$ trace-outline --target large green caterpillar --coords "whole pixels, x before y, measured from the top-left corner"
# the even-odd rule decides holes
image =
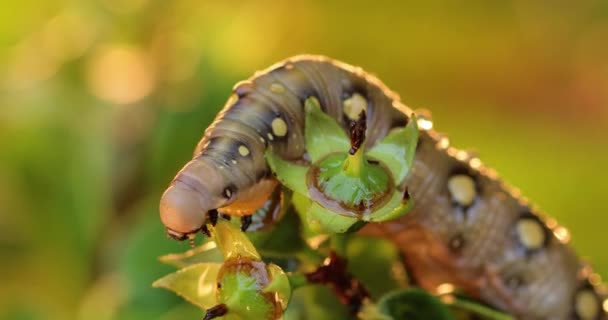
[[[430,291],[443,291],[448,283],[489,304],[524,319],[604,319],[608,317],[602,306],[604,296],[597,277],[588,266],[581,262],[568,245],[567,232],[552,220],[545,218],[476,158],[451,147],[447,140],[434,132],[430,120],[422,118],[418,122],[421,132],[414,167],[405,182],[415,203],[413,211],[399,220],[381,224],[369,224],[362,232],[391,239],[403,253],[405,263],[418,285]],[[366,144],[370,146],[387,135],[390,129],[407,124],[413,112],[400,102],[398,97],[374,77],[358,68],[320,56],[296,56],[277,64],[234,86],[234,92],[225,107],[205,133],[194,153],[194,158],[178,173],[160,201],[161,218],[171,236],[178,239],[186,239],[204,228],[209,213],[213,220],[219,212],[246,217],[262,205],[277,184],[264,158],[264,153],[269,146],[284,159],[298,160],[307,158],[304,137],[304,100],[313,96],[317,98],[323,111],[348,129],[348,123],[366,110],[368,123]]]

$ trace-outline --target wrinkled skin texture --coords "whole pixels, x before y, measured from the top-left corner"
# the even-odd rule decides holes
[[[522,319],[578,319],[576,300],[581,290],[592,290],[599,307],[595,319],[607,319],[600,306],[603,297],[598,288],[590,284],[591,271],[575,256],[555,223],[544,218],[514,191],[503,183],[492,170],[484,167],[479,160],[453,148],[428,127],[428,118],[426,125],[419,124],[422,130],[414,166],[405,183],[415,203],[413,211],[397,221],[370,225],[361,231],[365,234],[385,237],[393,241],[403,254],[405,263],[417,284],[433,292],[441,283],[451,283],[468,294]],[[344,101],[355,94],[362,95],[367,103],[368,126],[366,144],[370,146],[383,137],[393,128],[405,126],[413,111],[399,102],[399,98],[374,77],[357,68],[320,56],[297,56],[275,65],[236,85],[233,94],[215,121],[206,131],[195,151],[193,160],[180,171],[161,200],[161,217],[168,229],[183,235],[198,230],[205,222],[205,211],[241,203],[239,214],[253,210],[261,203],[253,201],[255,197],[265,199],[265,192],[250,192],[262,186],[271,177],[263,155],[268,147],[285,159],[299,160],[305,158],[304,134],[304,100],[311,96],[317,97],[324,112],[334,118],[348,133],[348,118],[344,108]],[[471,204],[458,204],[447,183],[455,173],[474,180],[475,190],[466,190],[475,197]]]

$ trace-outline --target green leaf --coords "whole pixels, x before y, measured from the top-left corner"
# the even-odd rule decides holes
[[[290,303],[284,315],[284,320],[306,320],[310,319],[319,320],[354,319],[354,317],[350,316],[346,306],[339,302],[336,296],[328,287],[321,285],[309,285],[300,288],[294,292]]]
[[[305,123],[305,137],[306,147],[312,163],[314,163],[331,153],[336,152],[347,152],[350,148],[350,142],[343,128],[337,122],[337,121],[322,111],[318,101],[315,97],[310,97],[305,102],[305,110],[306,114]]]
[[[395,219],[404,215],[409,212],[413,205],[413,200],[411,199],[404,201],[403,196],[399,191],[395,191],[387,203],[377,210],[363,217],[363,220],[368,221],[380,222]]]
[[[183,253],[171,254],[165,255],[158,258],[161,262],[181,268],[200,263],[211,262],[221,263],[223,260],[223,256],[217,247],[216,243],[212,241],[209,241],[195,248],[189,250]]]
[[[252,232],[247,232],[247,235],[255,246],[259,253],[265,257],[269,256],[276,257],[293,257],[294,253],[303,249],[306,245],[303,235],[303,227],[297,213],[294,211],[293,207],[289,207],[288,211],[280,221],[274,226],[267,230]]]
[[[164,288],[174,292],[191,303],[198,306],[203,309],[207,309],[217,304],[216,296],[217,276],[222,264],[219,263],[201,263],[192,265],[165,276],[155,281],[152,286],[155,288]]]
[[[394,177],[396,184],[400,184],[407,175],[412,166],[419,134],[416,117],[412,115],[411,119],[406,127],[392,130],[389,134],[369,151],[367,155],[379,161],[388,167]]]
[[[461,296],[456,296],[452,303],[448,304],[451,308],[459,311],[464,311],[468,314],[475,314],[482,317],[482,319],[493,320],[515,320],[512,316],[508,315],[497,310],[493,309],[478,302]]]
[[[368,304],[364,304],[359,314],[359,319],[364,320],[395,320],[392,316],[384,314],[379,310],[378,309],[377,305],[370,303],[366,303]]]
[[[382,313],[390,316],[394,319],[421,320],[426,320],[430,319],[437,320],[455,320],[447,307],[436,297],[421,289],[415,288],[408,288],[389,293],[382,297],[378,303],[377,308]],[[365,320],[372,320],[370,319],[362,319]]]
[[[356,279],[360,280],[370,293],[373,300],[377,299],[384,294],[390,291],[398,289],[407,285],[407,275],[398,250],[392,242],[388,240],[374,237],[369,237],[351,236],[348,242],[346,257],[348,261],[348,270]]]
[[[281,158],[269,149],[265,154],[267,162],[272,171],[275,173],[278,179],[284,186],[297,193],[304,195],[308,195],[308,188],[306,182],[306,178],[308,167],[296,165],[296,164],[286,161]]]
[[[214,231],[214,238],[220,251],[222,252],[225,260],[236,258],[249,258],[260,262],[261,257],[251,242],[247,237],[244,232],[241,231],[239,227],[221,218],[213,229]]]
[[[348,217],[334,212],[321,206],[320,204],[313,202],[309,208],[307,214],[307,219],[310,226],[313,231],[316,231],[328,233],[345,233],[352,225],[359,220],[355,217]],[[313,229],[317,228],[317,230]]]

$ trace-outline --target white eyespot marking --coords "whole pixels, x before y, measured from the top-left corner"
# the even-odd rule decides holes
[[[263,143],[265,143],[265,141],[263,137],[259,137],[259,140]]]
[[[270,91],[274,93],[280,94],[284,92],[285,90],[285,89],[281,84],[277,83],[272,83],[270,86]]]
[[[238,148],[238,151],[241,156],[245,157],[249,155],[250,154],[250,150],[245,146],[244,145],[240,145]]]
[[[517,222],[516,226],[516,230],[517,236],[521,244],[527,249],[531,250],[535,250],[543,247],[546,239],[546,234],[543,227],[540,222],[535,219],[529,218],[522,218]]]
[[[472,177],[464,174],[458,174],[451,176],[447,183],[448,189],[452,197],[458,204],[466,207],[471,205],[475,199],[477,195],[475,184],[475,182]]]
[[[343,105],[343,111],[347,118],[354,121],[358,120],[360,115],[362,111],[367,111],[367,102],[366,98],[359,94],[355,93],[348,99],[344,100]]]
[[[231,161],[233,164],[237,164],[237,163],[236,159],[232,159]]]
[[[230,199],[232,197],[233,193],[232,189],[230,187],[226,187],[228,188],[225,188],[223,192],[223,196],[228,199]]]
[[[268,133],[267,136],[270,141],[273,141],[274,140],[274,136],[270,133]]]
[[[600,311],[600,305],[598,300],[594,292],[590,289],[583,289],[576,294],[575,299],[575,311],[579,318],[583,320],[594,319],[597,317]]]
[[[279,117],[277,117],[272,121],[271,125],[274,135],[281,137],[285,136],[287,133],[287,125],[283,119]]]

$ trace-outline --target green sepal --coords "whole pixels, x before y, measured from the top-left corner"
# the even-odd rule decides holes
[[[353,217],[341,215],[323,207],[316,202],[313,202],[308,209],[306,216],[307,216],[307,221],[312,231],[324,233],[345,233],[353,225],[358,221],[358,217]]]
[[[168,254],[160,257],[159,260],[166,264],[181,268],[196,264],[212,262],[221,263],[223,260],[223,256],[214,241],[207,241],[205,243],[187,251],[182,253]]]
[[[163,288],[174,292],[193,304],[203,309],[207,309],[212,307],[217,304],[216,294],[217,278],[220,269],[222,265],[221,263],[199,263],[187,267],[167,275],[162,278],[155,281],[152,285],[155,288]]]
[[[298,193],[294,193],[292,200],[292,204],[301,221],[304,222],[308,222],[307,213],[309,209],[313,202],[306,196]],[[308,238],[314,236],[318,234],[320,229],[312,227],[309,223],[302,223],[301,225],[303,228],[303,234],[304,238]]]
[[[396,184],[400,184],[407,175],[411,167],[412,167],[418,141],[419,135],[416,116],[412,115],[409,122],[406,127],[392,130],[388,135],[366,153],[370,157],[380,161],[390,170],[393,175]]]
[[[286,309],[290,299],[292,290],[290,280],[284,271],[280,267],[272,263],[267,265],[267,269],[269,276],[271,280],[269,284],[261,292],[271,292],[276,293],[278,300],[283,310]]]
[[[406,214],[412,208],[413,204],[413,199],[404,200],[401,192],[395,191],[392,195],[390,200],[384,205],[377,210],[373,211],[369,214],[364,216],[363,220],[371,222],[381,222],[395,219],[400,217]]]
[[[249,258],[255,261],[260,261],[261,257],[251,242],[238,226],[219,218],[217,225],[213,229],[214,239],[223,255],[225,260],[240,258]]]
[[[308,189],[306,179],[308,168],[309,167],[297,165],[291,162],[284,160],[269,149],[265,155],[268,164],[271,170],[275,173],[278,180],[285,186],[291,190],[304,196],[308,195]]]
[[[310,97],[305,102],[305,140],[307,151],[312,163],[316,162],[330,153],[339,151],[344,152],[348,151],[350,147],[349,139],[344,131],[340,126],[337,121],[322,111],[318,101],[316,97]]]

